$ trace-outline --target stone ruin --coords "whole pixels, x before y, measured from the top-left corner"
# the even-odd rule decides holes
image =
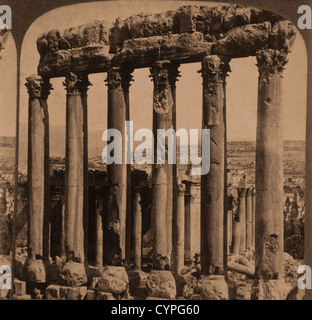
[[[138,14],[125,19],[118,19],[112,24],[100,20],[62,31],[54,30],[42,35],[36,42],[40,57],[37,75],[29,76],[26,84],[29,95],[29,138],[28,191],[29,220],[28,259],[24,267],[24,278],[37,296],[43,295],[48,299],[96,299],[100,300],[140,298],[155,299],[174,299],[178,296],[194,299],[229,299],[234,286],[228,281],[228,270],[235,267],[226,264],[227,250],[225,244],[233,233],[232,251],[237,254],[255,247],[255,271],[251,299],[287,299],[283,269],[283,167],[282,148],[283,142],[281,92],[282,76],[295,35],[294,27],[290,22],[275,14],[254,8],[232,5],[213,7],[186,6],[159,14]],[[201,74],[203,78],[203,103],[202,126],[211,130],[211,165],[209,174],[202,176],[200,186],[200,231],[197,237],[200,242],[200,255],[195,258],[197,277],[183,275],[185,256],[185,185],[177,179],[176,164],[153,165],[151,221],[150,237],[152,241],[152,270],[148,273],[142,272],[142,218],[140,185],[131,189],[129,164],[114,164],[107,167],[108,187],[104,193],[100,188],[96,193],[96,228],[95,243],[96,257],[94,267],[88,263],[86,228],[88,207],[88,160],[87,107],[88,73],[107,73],[108,101],[108,128],[116,128],[125,136],[124,122],[129,119],[131,103],[130,88],[133,69],[149,67],[154,86],[153,107],[153,130],[176,128],[176,82],[179,76],[179,64],[202,62]],[[256,165],[256,182],[257,198],[252,190],[239,190],[240,203],[240,223],[235,223],[228,211],[225,153],[226,133],[225,111],[226,107],[225,90],[231,59],[256,55],[259,73]],[[50,78],[65,77],[64,85],[67,91],[66,106],[66,164],[61,229],[60,257],[51,262],[49,154],[49,122],[48,97],[51,89]],[[19,290],[24,284],[17,281],[15,296],[25,291]]]

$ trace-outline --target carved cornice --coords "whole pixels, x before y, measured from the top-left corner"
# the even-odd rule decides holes
[[[283,72],[285,68],[284,67],[287,63],[288,62],[287,57],[287,51],[282,51],[271,49],[267,49],[263,50],[258,50],[256,56],[257,61],[257,65],[259,72],[259,79],[265,81],[267,81],[275,74],[282,76]]]
[[[89,86],[93,84],[89,83],[88,76],[87,74],[78,74],[70,72],[66,77],[64,82],[63,83],[63,84],[66,88],[68,96],[69,95],[75,95],[86,94]]]
[[[32,74],[30,77],[26,78],[27,83],[26,81],[25,85],[27,88],[30,98],[46,99],[49,95],[51,90],[53,90],[52,86],[49,79],[47,78],[42,78],[41,76]]]

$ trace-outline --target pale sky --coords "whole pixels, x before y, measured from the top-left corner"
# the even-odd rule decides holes
[[[20,119],[21,123],[27,123],[28,111],[28,96],[24,85],[26,77],[36,72],[39,59],[39,55],[36,49],[36,40],[42,33],[54,29],[62,29],[83,24],[93,20],[109,20],[113,21],[118,17],[125,18],[135,13],[146,12],[160,12],[177,8],[182,5],[189,4],[189,2],[169,1],[147,1],[129,1],[125,2],[117,1],[76,5],[54,10],[44,15],[35,21],[28,31],[24,40],[22,52],[21,85],[21,102]],[[258,75],[255,57],[231,60],[232,71],[229,75],[227,82],[227,124],[229,140],[255,140],[256,131],[257,87]],[[284,140],[305,140],[306,89],[306,49],[298,31],[297,38],[284,73]],[[181,65],[181,77],[177,85],[177,128],[201,128],[202,88],[202,77],[196,72],[201,68],[199,63]],[[6,49],[1,52],[0,68],[2,76],[0,80],[0,136],[15,136],[15,89],[16,58],[13,39],[9,38],[6,45]],[[149,69],[135,70],[133,83],[130,90],[131,118],[134,122],[134,129],[152,128],[152,83],[149,77]],[[105,130],[107,118],[107,88],[104,82],[107,74],[96,74],[89,77],[93,85],[88,92],[89,96],[88,124],[90,130]],[[50,125],[65,125],[65,103],[66,93],[62,84],[64,78],[52,79],[54,89],[49,98]],[[195,5],[211,5],[204,2],[191,2]],[[22,136],[28,133],[22,132]]]

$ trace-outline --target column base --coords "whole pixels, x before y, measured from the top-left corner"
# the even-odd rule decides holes
[[[112,294],[117,297],[122,298],[127,298],[129,295],[129,281],[127,273],[125,267],[115,266],[108,266],[104,268],[102,272],[93,279],[93,284],[94,290],[98,293],[103,292]]]
[[[85,266],[83,263],[73,262],[74,261],[70,261],[66,263],[65,263],[61,269],[60,270],[60,280],[61,278],[60,284],[66,286],[73,287],[77,287],[88,284],[87,283],[87,276]]]
[[[261,279],[255,281],[252,287],[251,294],[251,300],[286,300],[287,297],[290,290],[290,288],[286,283],[284,279],[272,280],[265,281]]]
[[[223,275],[208,275],[210,276],[205,276],[201,279],[198,281],[197,286],[194,291],[195,294],[199,294],[201,296],[202,300],[229,300],[229,290],[227,282],[225,280],[225,276]]]
[[[146,289],[146,282],[148,275],[148,273],[138,269],[133,269],[135,270],[131,270],[127,271],[129,279],[129,285],[130,295],[134,297],[139,300],[143,300],[145,299],[147,294]]]
[[[151,271],[146,280],[146,285],[147,293],[149,297],[158,298],[171,299],[175,299],[177,293],[176,288],[176,284],[175,279],[172,274],[171,271],[165,270],[151,270]]]
[[[46,273],[44,264],[42,260],[32,259],[28,259],[25,264],[24,269],[26,281],[30,282],[31,283],[45,283],[46,281]]]

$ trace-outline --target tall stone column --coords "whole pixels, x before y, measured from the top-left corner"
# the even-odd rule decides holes
[[[142,256],[142,216],[141,201],[140,188],[136,188],[135,193],[134,214],[134,224],[133,231],[134,238],[133,236],[134,244],[134,268],[137,269],[141,270]]]
[[[246,247],[249,251],[252,247],[252,188],[247,188],[246,193]]]
[[[255,245],[255,224],[256,214],[255,216],[256,208],[256,189],[254,188],[252,188],[252,246],[254,249]]]
[[[67,91],[66,110],[66,157],[65,180],[65,245],[67,260],[73,260],[77,262],[83,263],[85,259],[84,226],[84,218],[86,182],[86,165],[85,160],[86,156],[86,126],[85,121],[86,109],[86,94],[88,89],[89,83],[87,75],[83,74],[79,74],[69,73],[65,80],[64,85]]]
[[[173,217],[173,228],[174,232],[173,245],[173,268],[176,273],[180,275],[184,266],[185,250],[184,251],[185,241],[184,237],[185,233],[185,187],[182,183],[177,185],[176,190],[177,195],[176,196],[176,208],[175,213]]]
[[[255,281],[252,292],[252,299],[260,300],[264,299],[284,299],[283,270],[283,119],[282,96],[282,75],[286,62],[286,53],[276,50],[268,49],[266,50],[261,50],[257,52],[257,64],[259,72],[258,89],[257,136],[256,143],[256,188],[257,192],[256,205],[256,228],[255,261],[256,270]]]
[[[203,129],[210,129],[210,164],[210,170],[208,174],[201,176],[201,257],[202,273],[205,275],[224,275],[225,270],[224,265],[224,243],[225,239],[224,218],[225,213],[224,208],[225,194],[225,133],[226,129],[225,116],[225,78],[229,69],[228,61],[222,60],[216,56],[206,56],[202,62],[203,90]]]
[[[114,200],[107,209],[104,237],[104,259],[106,264],[119,266],[125,264],[126,246],[127,212],[127,187],[129,183],[127,176],[128,169],[125,160],[125,145],[123,142],[122,147],[122,156],[121,163],[113,163],[107,166],[109,184],[111,187],[111,193]],[[124,143],[126,134],[125,125],[128,115],[129,97],[129,84],[131,80],[131,70],[127,69],[113,68],[108,72],[107,80],[108,92],[108,129],[117,129],[121,134]],[[131,218],[128,214],[128,220]]]
[[[241,225],[241,234],[240,251],[243,252],[246,250],[246,189],[244,188],[238,188],[238,198],[239,202],[238,209],[238,215],[239,221]]]
[[[102,266],[103,264],[103,226],[102,222],[103,216],[103,194],[101,194],[101,188],[99,187],[95,187],[96,196],[95,205],[96,209],[95,216],[95,223],[96,237],[95,241],[96,243],[95,247],[96,251],[95,256],[95,265],[98,266]]]
[[[241,223],[237,221],[234,221],[233,224],[233,230],[232,247],[232,253],[235,255],[239,255],[241,239]]]
[[[42,262],[43,258],[47,259],[49,256],[49,221],[50,217],[49,184],[49,126],[47,99],[51,89],[51,85],[48,79],[43,79],[39,76],[33,75],[25,80],[27,80],[26,86],[28,90],[29,98],[29,116],[28,139],[28,197],[29,209],[28,232],[28,273],[33,275],[29,280],[32,282],[45,282],[45,274]]]
[[[173,181],[176,181],[175,174],[175,166],[168,163],[167,156],[164,164],[157,164],[157,144],[155,140],[155,148],[154,150],[155,162],[152,173],[153,189],[152,214],[152,231],[154,235],[153,265],[155,269],[168,269],[170,265],[170,259],[172,247],[172,223],[173,201]],[[175,128],[175,103],[174,101],[175,91],[173,87],[178,74],[177,69],[178,66],[172,64],[168,61],[162,61],[156,63],[151,69],[151,76],[154,82],[153,105],[153,127],[154,137],[157,137],[157,129],[162,129],[166,130],[170,128]],[[166,141],[165,148],[168,152],[168,146]]]

